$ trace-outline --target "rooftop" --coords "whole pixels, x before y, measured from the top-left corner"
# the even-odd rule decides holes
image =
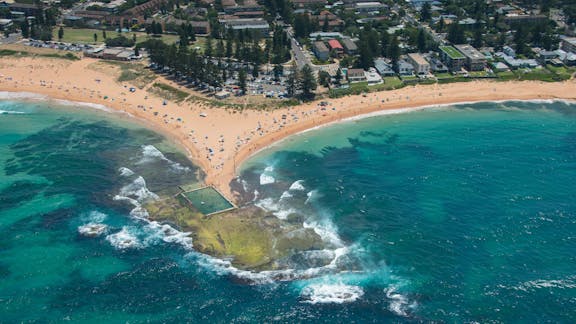
[[[339,41],[335,39],[332,39],[328,41],[329,46],[333,49],[343,49],[343,48]]]
[[[452,59],[461,59],[465,58],[465,56],[455,48],[451,46],[440,46],[439,49],[445,53]]]
[[[418,53],[412,53],[408,54],[408,56],[410,59],[419,65],[427,65],[428,63],[424,58],[423,56]]]
[[[473,47],[470,45],[455,45],[456,50],[457,49],[463,54],[467,57],[471,59],[485,59],[485,56]]]

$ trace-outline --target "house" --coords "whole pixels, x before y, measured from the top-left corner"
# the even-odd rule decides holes
[[[374,60],[374,65],[379,74],[384,77],[389,76],[393,76],[396,74],[392,67],[392,65],[388,63],[384,60],[384,59],[380,58]]]
[[[418,53],[411,53],[407,55],[408,61],[413,65],[415,73],[422,76],[424,75],[428,75],[430,72],[430,65],[422,55]]]
[[[21,3],[9,3],[4,2],[0,3],[0,9],[1,7],[5,7],[7,6],[10,11],[13,12],[20,12],[24,13],[25,16],[37,16],[44,13],[47,9],[48,7],[43,6],[39,6],[35,4]]]
[[[455,45],[455,48],[463,54],[466,58],[466,68],[470,71],[482,71],[485,69],[487,61],[485,56],[476,49],[470,45]]]
[[[509,46],[504,46],[503,48],[503,52],[507,55],[512,57],[516,57],[516,53],[514,49]]]
[[[349,55],[353,55],[357,54],[358,50],[358,48],[356,44],[349,38],[343,38],[341,42],[344,48],[345,53]]]
[[[342,20],[336,15],[327,10],[324,10],[319,13],[319,15],[312,17],[317,21],[319,26],[323,29],[325,28],[328,30],[341,30],[344,25],[344,21]]]
[[[341,56],[344,52],[344,48],[343,47],[338,40],[334,39],[330,39],[329,41],[328,39],[328,45],[330,49],[330,51],[335,52],[337,56]]]
[[[504,18],[504,22],[509,25],[524,24],[536,24],[540,23],[545,22],[549,19],[546,15],[532,15],[520,14],[522,15],[516,14],[507,14]]]
[[[134,51],[132,50],[127,49],[123,48],[107,48],[96,54],[96,51],[92,52],[95,54],[93,57],[97,57],[108,60],[127,61],[128,61],[135,58]]]
[[[413,66],[413,65],[402,59],[398,61],[398,74],[402,76],[407,76],[414,75],[415,70]]]
[[[369,71],[364,72],[366,80],[368,81],[368,85],[371,85],[383,83],[383,79],[382,78],[377,72],[375,68],[370,68]]]
[[[466,57],[455,48],[451,46],[440,46],[439,48],[440,52],[440,56],[444,64],[453,72],[458,72],[465,66],[466,62]]]
[[[502,62],[493,62],[492,65],[494,71],[499,72],[509,71],[510,70],[508,66]]]
[[[538,58],[541,64],[545,64],[549,63],[554,60],[558,59],[560,56],[560,54],[556,51],[542,51],[538,54]]]
[[[349,69],[347,72],[347,77],[349,82],[359,82],[366,81],[366,76],[363,69]]]
[[[538,62],[536,60],[532,59],[517,59],[502,52],[499,52],[495,54],[495,56],[501,58],[511,69],[528,68],[535,68],[539,66]]]
[[[199,34],[204,35],[210,34],[211,28],[210,30],[210,25],[208,21],[189,21],[188,23],[191,25],[193,30],[195,34]]]
[[[322,39],[339,38],[344,38],[344,37],[341,33],[337,32],[316,32],[312,33],[308,36],[312,39],[316,39],[318,38]]]
[[[313,43],[313,51],[317,58],[321,61],[325,61],[329,59],[330,55],[330,51],[329,51],[327,46],[322,41],[318,41]]]

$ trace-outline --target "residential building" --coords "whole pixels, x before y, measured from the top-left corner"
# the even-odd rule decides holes
[[[344,53],[344,49],[343,47],[338,40],[334,39],[330,39],[329,41],[328,39],[328,44],[331,51],[335,53],[339,56],[340,56]]]
[[[504,22],[509,25],[520,24],[535,24],[544,22],[548,20],[548,17],[545,15],[537,15],[513,14],[509,14],[504,17]]]
[[[409,62],[413,65],[415,73],[418,75],[428,75],[430,72],[430,65],[428,62],[421,54],[417,53],[411,53],[407,55],[408,59]]]
[[[363,69],[349,69],[347,72],[347,77],[349,82],[359,82],[366,81],[366,77]]]
[[[458,72],[465,66],[466,62],[466,57],[455,48],[451,46],[440,46],[439,49],[441,58],[444,64],[446,64],[449,69],[453,72]]]
[[[360,2],[362,3],[357,3],[355,4],[355,8],[356,12],[366,14],[371,14],[376,13],[385,8],[385,7],[382,3],[378,2]]]
[[[336,15],[327,10],[323,10],[316,16],[312,16],[314,17],[312,18],[317,20],[320,27],[324,29],[326,26],[327,30],[329,30],[333,31],[334,30],[340,30],[342,29],[344,25],[344,21],[342,20]]]
[[[375,68],[370,68],[369,71],[364,72],[366,80],[367,80],[369,86],[370,85],[371,85],[383,83],[383,79],[382,78],[377,72]]]
[[[569,52],[576,53],[576,38],[563,38],[561,42],[561,49],[567,52]]]
[[[374,65],[379,74],[384,77],[389,76],[393,76],[396,74],[392,67],[392,65],[388,63],[383,59],[379,58],[374,60]]]
[[[0,30],[5,30],[13,25],[13,21],[10,19],[0,19]]]
[[[270,27],[267,21],[261,18],[255,18],[253,19],[228,19],[220,20],[220,22],[224,24],[226,28],[230,28],[234,30],[247,30],[258,31],[264,36],[268,36]]]
[[[317,58],[321,61],[325,61],[329,59],[330,55],[330,51],[329,51],[327,46],[322,41],[318,41],[313,43],[313,51]]]
[[[302,7],[307,7],[321,5],[325,5],[327,2],[327,0],[291,0],[292,4],[297,8]]]
[[[48,7],[39,6],[35,4],[21,3],[9,3],[4,2],[0,3],[0,8],[4,7],[8,7],[8,9],[12,12],[20,12],[24,13],[25,16],[36,16],[42,13],[44,13]]]
[[[345,53],[349,55],[353,55],[357,54],[358,50],[358,48],[356,44],[349,38],[345,38],[341,40],[341,42],[344,48]]]
[[[431,71],[435,73],[445,73],[449,72],[449,71],[448,67],[437,58],[432,56],[428,58],[428,60],[430,64]]]
[[[402,76],[407,76],[414,75],[415,70],[413,65],[402,59],[398,61],[398,74]]]
[[[313,40],[317,39],[318,37],[322,39],[339,38],[344,38],[344,35],[338,32],[314,32],[309,35],[309,37]]]
[[[476,49],[470,45],[455,45],[455,48],[463,54],[466,58],[466,68],[470,71],[481,71],[485,69],[487,61],[485,56]]]

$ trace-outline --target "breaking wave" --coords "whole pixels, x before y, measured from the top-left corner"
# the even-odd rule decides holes
[[[364,291],[361,287],[343,284],[313,284],[306,287],[302,290],[301,297],[304,302],[312,304],[323,303],[339,303],[337,304],[352,302],[356,301],[364,295]]]
[[[24,112],[16,111],[0,110],[0,115],[13,114],[27,114]]]
[[[144,164],[153,162],[159,160],[167,162],[170,168],[175,171],[182,172],[186,172],[190,171],[190,168],[182,166],[181,164],[173,161],[169,159],[159,150],[155,146],[151,145],[142,145],[142,152],[143,158],[136,164]]]
[[[133,205],[134,209],[131,210],[130,215],[137,218],[147,218],[149,215],[147,211],[142,207],[141,203],[148,199],[159,199],[158,195],[152,192],[147,188],[145,180],[142,176],[138,176],[133,182],[121,188],[120,193],[112,198],[115,200],[122,201],[126,201]]]

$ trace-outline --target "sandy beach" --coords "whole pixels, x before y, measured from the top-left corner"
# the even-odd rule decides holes
[[[557,99],[576,100],[576,81],[572,80],[560,83],[475,81],[462,83],[409,86],[399,90],[373,93],[336,99],[323,99],[329,104],[321,106],[319,100],[294,107],[263,111],[246,109],[242,111],[209,106],[197,102],[185,101],[178,103],[167,101],[146,91],[151,84],[141,89],[128,82],[118,82],[113,70],[94,69],[94,65],[100,64],[98,60],[85,58],[78,61],[68,61],[59,59],[23,57],[25,58],[0,58],[0,91],[37,93],[56,99],[99,104],[128,113],[141,121],[151,128],[171,138],[186,148],[191,159],[206,172],[205,184],[213,185],[232,200],[236,200],[229,185],[237,175],[238,168],[247,158],[266,147],[293,134],[315,127],[357,116],[382,111],[475,101]],[[154,82],[161,82],[183,90],[185,89],[159,76]],[[133,92],[129,91],[131,87],[138,88]]]

